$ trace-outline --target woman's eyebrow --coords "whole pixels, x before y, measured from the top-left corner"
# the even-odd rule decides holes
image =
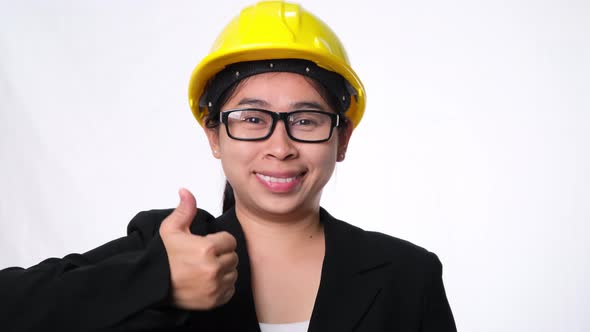
[[[254,98],[242,98],[236,106],[247,105],[255,106],[263,108],[267,108],[271,105],[269,103],[263,100],[258,99]]]
[[[325,107],[320,104],[321,103],[310,101],[304,101],[300,102],[297,102],[290,105],[294,109],[316,109],[321,111],[325,111]]]
[[[314,109],[316,110],[325,111],[325,107],[319,103],[314,101],[302,101],[296,102],[290,105],[291,109]],[[259,99],[253,98],[243,98],[238,102],[237,106],[246,105],[269,109],[271,105],[267,101]]]

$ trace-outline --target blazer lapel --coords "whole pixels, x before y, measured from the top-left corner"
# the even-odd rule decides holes
[[[239,263],[237,268],[238,274],[238,278],[236,282],[234,295],[230,301],[226,304],[210,311],[204,316],[208,317],[210,323],[208,326],[210,331],[227,331],[260,332],[258,321],[256,314],[251,284],[251,277],[249,257],[247,252],[245,236],[237,218],[235,214],[235,209],[232,208],[218,218],[210,221],[205,230],[191,229],[193,233],[202,235],[224,231],[231,234],[235,237],[237,244],[236,252],[238,256]],[[193,326],[199,330],[203,330],[202,320],[199,319],[198,315],[194,315]]]
[[[383,275],[376,272],[390,264],[378,247],[373,243],[367,241],[363,230],[335,219],[321,208],[320,217],[324,225],[326,250],[321,276],[321,280],[308,331],[312,332],[331,331],[352,331],[361,320],[379,294],[384,282]]]

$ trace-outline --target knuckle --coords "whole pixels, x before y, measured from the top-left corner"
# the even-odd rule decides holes
[[[205,241],[202,245],[200,249],[201,254],[205,256],[212,256],[216,255],[216,249],[214,243],[213,243],[209,241]]]
[[[227,232],[224,233],[228,235],[227,236],[228,241],[233,249],[235,249],[237,246],[237,242],[234,236]]]
[[[230,301],[233,296],[235,292],[235,287],[232,286],[232,287],[227,290],[223,295],[221,299],[222,304],[223,303],[226,303]]]
[[[219,274],[221,269],[219,263],[217,262],[211,262],[213,263],[206,264],[203,268],[203,273],[206,278],[211,282],[216,280]]]
[[[212,309],[216,307],[216,300],[214,297],[208,296],[200,302],[202,302],[201,308],[208,310]]]
[[[222,231],[214,234],[216,236],[222,241],[226,244],[232,246],[236,246],[237,244],[235,237],[228,232],[226,231]]]
[[[220,287],[219,286],[217,283],[213,283],[207,288],[205,293],[207,298],[210,300],[214,300],[218,296]]]

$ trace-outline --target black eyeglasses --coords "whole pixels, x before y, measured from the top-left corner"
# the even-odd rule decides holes
[[[313,110],[298,110],[290,112],[274,112],[266,110],[253,108],[248,108],[244,109],[237,109],[224,111],[220,113],[220,121],[225,125],[228,136],[236,140],[249,141],[265,140],[271,136],[276,126],[278,120],[284,121],[287,134],[293,140],[298,142],[317,143],[328,141],[331,137],[333,128],[340,126],[339,115],[328,112]]]

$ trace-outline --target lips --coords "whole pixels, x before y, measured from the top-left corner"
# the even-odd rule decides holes
[[[275,177],[264,175],[259,173],[255,174],[261,179],[268,182],[275,183],[287,183],[291,182],[295,180],[297,176],[289,177],[285,178],[281,177]]]
[[[260,183],[272,192],[277,193],[287,193],[293,190],[298,186],[306,172],[283,172],[279,173],[273,172],[255,172],[255,174]]]

